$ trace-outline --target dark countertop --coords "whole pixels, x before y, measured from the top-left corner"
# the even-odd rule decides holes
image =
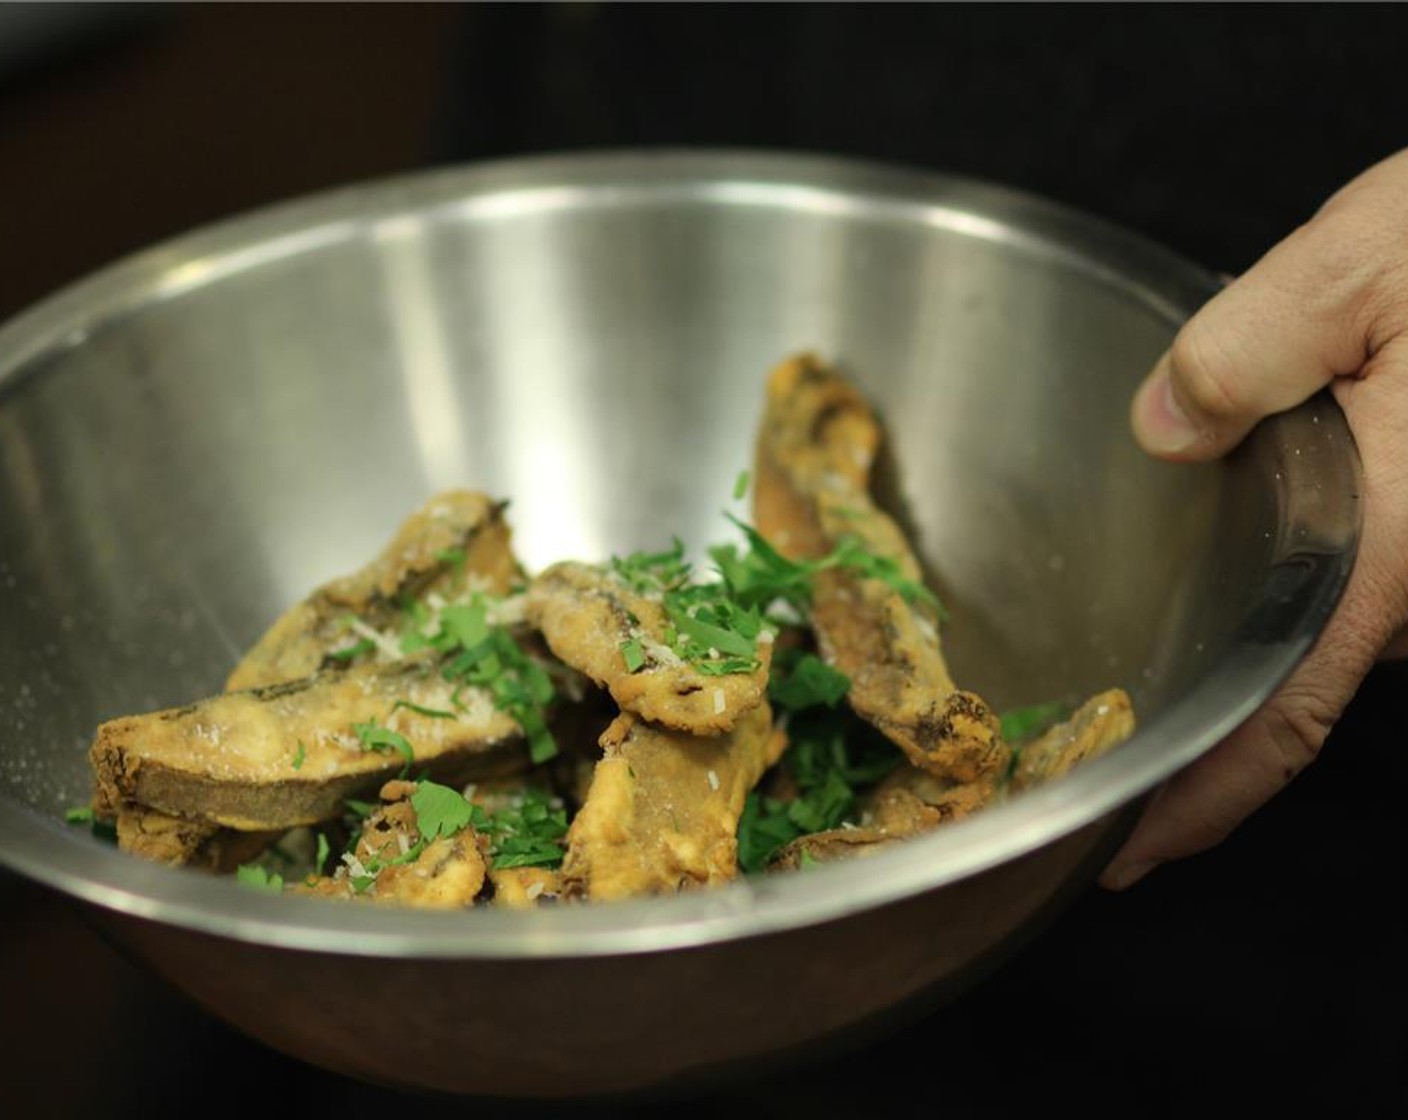
[[[11,216],[0,277],[0,316],[123,252],[223,215],[311,189],[442,161],[587,145],[691,142],[800,147],[865,155],[982,176],[1047,194],[1140,230],[1216,268],[1239,271],[1356,171],[1404,143],[1403,9],[1305,7],[1109,9],[783,7],[749,11],[576,5],[444,8],[137,9],[61,53],[39,56],[0,76],[0,201]],[[1408,669],[1392,665],[1372,676],[1316,764],[1216,851],[1164,869],[1124,896],[1092,889],[1047,931],[968,995],[886,1040],[837,1060],[692,1100],[695,1111],[748,1116],[910,1115],[917,1099],[947,1116],[1023,1116],[1059,1101],[1090,1111],[1179,1116],[1244,1108],[1364,1115],[1401,1114],[1408,1103],[1400,1007],[1408,991],[1398,887],[1403,841],[1395,795],[1408,776],[1399,722]],[[449,1106],[358,1085],[297,1064],[236,1035],[121,959],[51,893],[0,875],[0,1065],[6,1100],[46,1115],[113,1116],[225,1106],[360,1115],[441,1111]],[[560,1116],[562,1109],[475,1104],[476,1115]],[[664,1111],[643,1105],[602,1109],[613,1115]]]

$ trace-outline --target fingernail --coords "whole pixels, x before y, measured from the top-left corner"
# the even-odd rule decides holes
[[[1146,450],[1155,455],[1177,455],[1190,449],[1198,441],[1199,433],[1174,396],[1167,357],[1164,357],[1137,394],[1133,414],[1136,437]]]
[[[1160,861],[1144,861],[1108,869],[1102,877],[1102,882],[1107,888],[1118,891],[1126,889],[1134,884],[1144,877],[1158,865]]]

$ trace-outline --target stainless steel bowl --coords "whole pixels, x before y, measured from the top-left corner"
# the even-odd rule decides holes
[[[1215,288],[1206,272],[1137,237],[1036,199],[970,182],[817,158],[729,153],[661,153],[530,160],[430,173],[317,196],[197,232],[107,269],[0,328],[0,860],[74,897],[127,949],[238,1028],[310,1062],[379,1081],[458,1092],[555,1096],[686,1084],[724,1068],[796,1053],[960,988],[1094,875],[1146,793],[1242,721],[1302,656],[1331,610],[1348,572],[1358,531],[1357,459],[1341,413],[1325,398],[1268,422],[1227,462],[1196,468],[1155,464],[1135,449],[1126,422],[1129,394],[1177,327]],[[87,798],[86,742],[100,719],[214,692],[234,657],[282,607],[371,552],[406,512],[436,488],[470,484],[512,497],[518,544],[528,564],[658,545],[677,532],[697,547],[717,537],[734,474],[747,464],[765,370],[802,347],[840,360],[876,401],[890,430],[894,487],[954,614],[947,642],[959,678],[1003,707],[1120,684],[1132,691],[1143,725],[1129,744],[1058,783],[869,861],[659,901],[524,913],[421,914],[262,895],[222,880],[142,864],[63,824],[60,811]]]

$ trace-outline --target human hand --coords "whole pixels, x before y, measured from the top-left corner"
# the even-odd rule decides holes
[[[1162,862],[1195,853],[1217,844],[1315,758],[1325,738],[1377,658],[1408,655],[1408,308],[1408,155],[1407,150],[1371,168],[1335,194],[1319,212],[1208,303],[1186,324],[1134,397],[1131,420],[1139,442],[1153,455],[1181,462],[1216,458],[1238,443],[1262,417],[1293,407],[1329,384],[1357,441],[1363,467],[1363,530],[1359,554],[1340,604],[1314,647],[1281,688],[1247,722],[1158,791],[1128,840],[1101,876],[1102,885],[1122,890]]]

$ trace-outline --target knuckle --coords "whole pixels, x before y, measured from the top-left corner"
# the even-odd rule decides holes
[[[1246,409],[1238,374],[1240,364],[1224,333],[1208,322],[1207,318],[1199,316],[1190,321],[1176,336],[1171,349],[1171,360],[1175,382],[1185,401],[1197,413],[1215,420],[1241,417]]]
[[[1269,761],[1282,783],[1288,783],[1317,758],[1338,716],[1337,707],[1318,693],[1302,689],[1287,689],[1266,710],[1268,739],[1276,753]]]
[[[1307,298],[1323,321],[1339,323],[1360,342],[1361,361],[1408,328],[1408,269],[1397,247],[1408,234],[1408,210],[1400,202],[1391,207],[1381,196],[1363,189],[1338,195],[1292,237],[1304,259],[1314,262],[1314,276],[1307,279]],[[1343,374],[1357,373],[1357,368],[1336,371]]]

